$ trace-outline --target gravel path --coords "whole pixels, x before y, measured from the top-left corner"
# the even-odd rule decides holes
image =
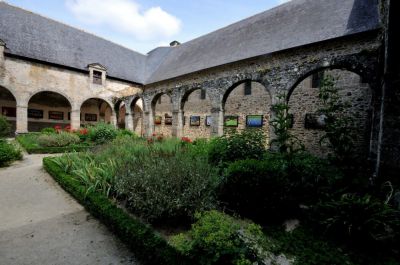
[[[62,189],[57,184],[42,168],[42,159],[45,155],[25,155],[24,160],[15,163],[7,168],[0,168],[0,265],[14,264],[19,265],[30,264],[35,265],[60,264],[138,264],[129,250],[99,222],[91,217],[88,212]]]

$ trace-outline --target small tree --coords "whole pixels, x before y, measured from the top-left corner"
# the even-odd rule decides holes
[[[271,145],[282,153],[291,153],[299,151],[304,150],[304,146],[299,139],[290,133],[290,129],[292,126],[293,121],[289,113],[289,106],[286,100],[286,94],[281,94],[277,96],[280,101],[272,106],[272,109],[275,113],[275,117],[270,123],[274,130],[276,138],[271,141]]]
[[[351,156],[354,146],[355,134],[353,117],[349,113],[348,109],[350,106],[350,102],[342,100],[339,94],[339,90],[336,86],[336,81],[334,77],[330,75],[325,75],[325,76],[321,83],[319,94],[319,98],[322,103],[322,107],[319,111],[325,116],[325,133],[320,140],[320,144],[327,142],[334,154],[336,159],[342,162]]]
[[[7,120],[6,120],[4,116],[0,115],[0,138],[3,138],[9,135],[10,131],[10,125]]]

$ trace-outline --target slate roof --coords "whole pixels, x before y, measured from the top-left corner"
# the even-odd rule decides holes
[[[196,39],[182,44],[171,51],[161,64],[148,79],[146,83],[151,83],[172,78],[205,69],[245,59],[335,38],[379,28],[378,0],[293,0],[285,4],[246,19]]]
[[[8,4],[4,2],[0,2],[0,38],[6,43],[7,53],[35,59],[42,61],[70,67],[86,71],[89,64],[96,63],[103,65],[108,69],[107,74],[110,76],[126,80],[140,83],[144,83],[146,56],[86,32],[55,21],[50,19]]]
[[[107,67],[109,76],[115,77],[144,84],[152,83],[237,61],[318,42],[376,29],[380,27],[378,8],[378,0],[293,0],[287,3],[175,47],[167,47],[157,48],[145,55],[133,51],[88,33],[13,6],[0,2],[0,36],[6,43],[9,53],[67,66],[79,69],[86,69],[87,65],[93,63],[99,63]]]

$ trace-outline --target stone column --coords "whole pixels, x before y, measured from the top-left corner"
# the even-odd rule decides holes
[[[80,129],[81,122],[80,117],[80,109],[73,109],[75,110],[71,110],[70,119],[71,117],[71,128],[72,130],[76,130]]]
[[[4,56],[5,44],[0,38],[0,77],[3,77],[5,74],[5,68],[4,63],[5,59]]]
[[[224,132],[224,111],[219,108],[212,108],[211,111],[212,118],[211,131],[211,136],[222,136]]]
[[[110,118],[110,122],[115,128],[119,128],[117,126],[117,117],[115,112],[113,112]]]
[[[133,125],[134,114],[133,114],[129,111],[127,110],[125,114],[125,128],[130,131],[134,131],[134,123]]]
[[[172,114],[173,119],[172,132],[172,136],[174,137],[181,138],[183,135],[183,112],[180,110],[174,110]]]
[[[28,111],[27,113],[28,106],[24,105],[23,106],[19,105],[17,105],[16,110],[17,117],[16,118],[16,134],[19,134],[28,133]]]
[[[143,113],[143,123],[144,131],[143,135],[146,137],[151,137],[154,131],[154,120],[153,113],[150,111],[146,111],[144,112]]]

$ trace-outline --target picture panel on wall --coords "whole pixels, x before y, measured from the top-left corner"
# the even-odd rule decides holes
[[[200,116],[190,116],[190,126],[200,126]]]
[[[263,115],[247,115],[246,118],[246,126],[249,127],[262,127],[263,125]]]
[[[239,122],[238,121],[238,116],[225,116],[224,121],[224,126],[227,127],[238,127]]]
[[[212,124],[212,116],[206,116],[205,125],[207,126],[211,126]]]
[[[2,115],[6,117],[16,117],[16,108],[12,107],[2,107]]]
[[[28,118],[43,119],[43,110],[33,109],[28,109]]]
[[[162,121],[162,117],[160,116],[155,116],[154,120],[154,124],[157,125],[161,125]]]
[[[92,114],[86,113],[85,116],[85,121],[97,121],[97,114]]]
[[[49,111],[48,116],[49,119],[56,120],[64,120],[64,114],[63,112],[55,111]]]
[[[167,114],[165,114],[165,125],[172,125],[172,121],[173,119],[171,118],[173,117]]]

